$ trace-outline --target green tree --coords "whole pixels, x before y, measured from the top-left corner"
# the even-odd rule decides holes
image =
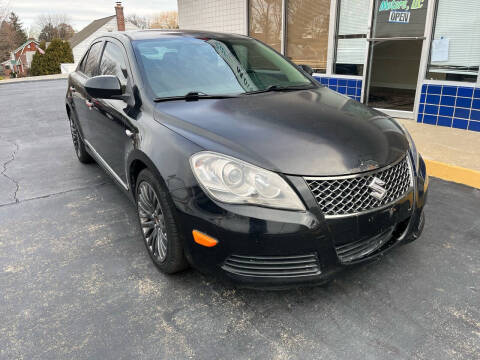
[[[38,52],[35,53],[32,60],[31,71],[31,75],[36,76],[42,75],[57,74],[61,73],[60,66],[61,63],[73,63],[74,61],[73,54],[69,43],[65,41],[58,39],[53,39],[43,55]]]
[[[45,55],[40,54],[38,51],[33,55],[31,66],[30,69],[30,74],[33,76],[45,75],[46,74],[45,61]]]

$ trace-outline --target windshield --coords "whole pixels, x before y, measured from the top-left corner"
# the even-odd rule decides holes
[[[295,67],[274,51],[257,41],[251,39],[233,38],[228,40],[202,39],[173,36],[166,38],[134,41],[133,44],[137,59],[143,69],[145,79],[156,98],[182,96],[190,92],[195,92],[212,95],[228,95],[241,94],[265,90],[273,86],[282,87],[312,86],[312,82]]]

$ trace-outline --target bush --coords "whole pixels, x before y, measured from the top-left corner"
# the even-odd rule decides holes
[[[32,60],[31,71],[31,75],[34,76],[56,74],[61,73],[60,64],[63,63],[73,63],[74,61],[73,54],[71,49],[69,43],[55,38],[50,44],[43,55],[38,52],[35,53]]]

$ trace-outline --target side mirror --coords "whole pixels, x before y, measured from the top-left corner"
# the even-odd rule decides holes
[[[299,66],[299,68],[300,68],[307,73],[307,74],[312,75],[314,71],[309,65],[301,64],[297,66]]]
[[[88,94],[89,95],[94,98],[105,99],[112,99],[120,97],[123,93],[121,85],[119,80],[116,76],[110,75],[102,75],[93,77],[87,80],[85,84],[85,89]]]

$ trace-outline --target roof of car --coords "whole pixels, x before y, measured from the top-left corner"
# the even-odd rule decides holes
[[[240,38],[244,38],[244,36],[236,34],[223,33],[206,31],[196,30],[181,30],[171,29],[163,30],[154,29],[150,30],[138,30],[123,32],[119,32],[115,34],[122,35],[122,34],[133,40],[144,40],[155,39],[164,37],[177,36],[185,37],[204,38],[225,39]]]

